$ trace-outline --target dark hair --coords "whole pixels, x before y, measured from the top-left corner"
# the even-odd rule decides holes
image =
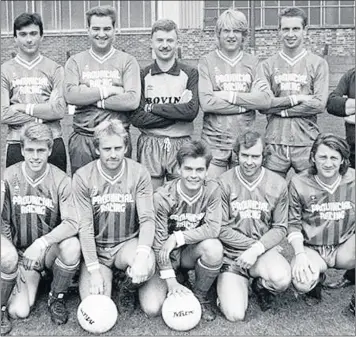
[[[105,120],[95,127],[94,132],[93,140],[95,148],[99,148],[100,139],[105,137],[109,135],[115,135],[120,136],[123,140],[125,146],[128,147],[129,137],[128,133],[120,120],[116,120],[114,119],[112,120]]]
[[[53,145],[53,135],[52,130],[45,124],[32,122],[22,127],[20,137],[20,144],[22,148],[23,148],[25,140],[36,141],[45,141],[47,144],[49,149],[52,149]]]
[[[92,16],[105,17],[107,16],[111,18],[113,27],[115,27],[117,15],[117,13],[114,7],[110,6],[97,6],[90,9],[86,12],[86,17],[88,26],[89,28],[91,24],[91,20]]]
[[[158,19],[153,25],[151,31],[151,37],[152,37],[154,33],[161,30],[162,31],[169,32],[173,30],[175,30],[175,31],[178,37],[178,28],[176,24],[173,20],[167,19]]]
[[[37,13],[23,13],[16,17],[14,21],[13,27],[14,29],[13,33],[14,37],[17,37],[17,30],[21,30],[22,28],[30,25],[33,24],[39,27],[40,35],[41,36],[43,36],[43,24],[41,16]]]
[[[201,158],[199,157],[205,158],[206,164],[206,168],[208,168],[210,164],[212,158],[212,154],[210,149],[207,144],[200,140],[193,140],[195,141],[190,141],[182,145],[180,149],[178,151],[177,156],[176,156],[179,167],[183,164],[184,159],[189,157],[194,158]]]
[[[302,24],[304,29],[307,26],[308,22],[308,18],[304,10],[298,7],[288,7],[284,9],[279,13],[279,29],[281,26],[281,21],[282,17],[298,17],[302,18]]]
[[[350,149],[348,143],[342,138],[337,136],[330,133],[320,133],[314,142],[311,149],[310,154],[309,160],[310,164],[309,173],[313,175],[317,175],[317,169],[314,161],[316,153],[320,145],[324,145],[340,153],[343,161],[340,166],[339,172],[342,176],[346,173],[350,164]]]
[[[241,136],[237,138],[233,147],[233,150],[238,157],[239,155],[241,144],[244,148],[248,149],[252,147],[257,144],[258,140],[261,140],[263,148],[263,156],[265,159],[265,143],[263,138],[259,132],[253,131],[246,131],[246,132],[241,135]]]

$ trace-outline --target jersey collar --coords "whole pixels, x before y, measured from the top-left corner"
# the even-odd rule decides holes
[[[156,60],[151,69],[151,76],[156,75],[164,73],[175,76],[178,76],[180,73],[180,69],[179,69],[177,60],[176,59],[172,67],[166,72],[162,71],[158,65]]]
[[[100,159],[98,159],[97,162],[97,168],[101,176],[112,185],[114,184],[123,176],[126,164],[126,160],[124,158],[122,166],[120,170],[116,176],[112,177],[105,173],[101,165]]]
[[[36,187],[37,185],[41,183],[48,173],[50,168],[48,163],[47,162],[47,166],[43,174],[37,178],[36,179],[32,179],[27,173],[26,171],[25,162],[23,162],[21,168],[23,173],[26,180],[32,187]]]
[[[115,48],[113,47],[111,47],[110,51],[105,55],[104,56],[100,56],[95,53],[92,48],[89,49],[89,53],[95,60],[101,64],[108,60],[115,52]]]
[[[254,181],[250,182],[245,179],[242,175],[240,171],[240,167],[238,165],[235,170],[237,177],[244,186],[250,191],[254,190],[260,183],[262,180],[264,176],[265,172],[265,168],[263,166],[260,173],[260,174]]]
[[[181,188],[181,181],[180,179],[177,183],[177,191],[181,198],[190,206],[199,200],[202,195],[203,191],[203,187],[201,187],[199,191],[193,196],[191,197],[184,193]]]
[[[314,175],[314,177],[317,183],[324,189],[328,192],[328,193],[333,194],[339,186],[341,182],[342,178],[341,175],[339,175],[335,182],[330,185],[326,184],[320,180],[320,178],[316,175]]]
[[[15,56],[14,60],[20,65],[28,69],[29,70],[31,70],[42,61],[43,57],[40,53],[35,59],[29,62],[25,60],[18,55]]]
[[[236,66],[237,63],[242,59],[243,55],[243,51],[240,51],[236,57],[232,59],[231,59],[226,56],[218,49],[216,49],[216,53],[218,56],[220,58],[225,62],[229,64],[232,67]]]
[[[303,49],[300,53],[293,58],[289,56],[285,53],[282,51],[279,52],[280,57],[284,60],[290,65],[293,66],[303,58],[305,57],[307,53],[306,49]]]

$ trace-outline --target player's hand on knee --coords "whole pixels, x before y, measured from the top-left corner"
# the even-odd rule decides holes
[[[99,294],[103,294],[104,292],[105,284],[104,279],[99,269],[97,270],[95,270],[90,273],[90,290],[89,288],[90,294],[94,295]]]
[[[167,297],[172,295],[177,296],[182,296],[187,295],[192,293],[191,290],[179,283],[176,279],[173,279],[171,280],[175,280],[169,284],[168,287],[168,292]]]
[[[292,276],[297,282],[304,283],[308,283],[312,281],[313,279],[313,274],[316,273],[316,270],[312,263],[309,259],[307,255],[304,253],[299,253],[295,258],[295,262],[294,266],[292,270]]]
[[[174,234],[171,234],[162,247],[159,253],[159,257],[158,255],[159,261],[161,263],[166,264],[170,263],[170,254],[177,244],[176,239]]]
[[[38,263],[42,260],[46,250],[46,246],[40,238],[34,241],[25,251],[23,255],[23,264],[25,269],[27,270],[31,270],[35,267],[36,263]]]
[[[252,248],[250,248],[245,251],[236,259],[236,263],[242,268],[247,269],[251,268],[256,262],[259,255],[258,254],[256,250]]]
[[[150,264],[148,260],[149,255],[147,253],[143,252],[138,252],[135,257],[134,262],[130,268],[128,270],[129,275],[132,277],[132,282],[135,283],[140,283],[144,282],[148,279],[150,268]]]
[[[24,271],[22,266],[19,266],[18,270],[17,279],[16,277],[16,282],[15,286],[13,290],[13,294],[20,293],[25,285],[26,283],[26,279],[24,275]]]

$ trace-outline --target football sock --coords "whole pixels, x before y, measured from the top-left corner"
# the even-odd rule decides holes
[[[14,287],[16,283],[16,279],[18,274],[18,270],[10,274],[7,274],[3,272],[1,272],[1,307],[6,306],[11,294]]]
[[[133,291],[137,289],[141,284],[139,283],[134,283],[132,282],[132,278],[128,273],[128,269],[126,269],[125,275],[121,283],[121,287],[129,291]]]
[[[198,292],[203,295],[206,295],[212,285],[219,274],[221,266],[221,264],[218,266],[209,266],[205,263],[199,258],[195,266],[195,274],[196,278],[195,279],[194,290]]]
[[[74,276],[79,265],[79,261],[74,265],[67,265],[64,263],[57,257],[54,263],[53,270],[53,280],[51,286],[51,290],[52,294],[53,292],[57,294],[59,293],[63,293],[67,292],[68,288],[71,283],[71,281]]]

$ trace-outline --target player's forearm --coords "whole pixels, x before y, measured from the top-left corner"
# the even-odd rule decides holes
[[[323,113],[325,110],[325,106],[317,99],[313,99],[309,101],[295,106],[285,110],[286,112],[286,117],[302,117],[311,116]]]
[[[144,245],[150,247],[152,246],[154,238],[155,232],[155,228],[154,221],[153,219],[149,219],[145,221],[140,223],[139,241],[138,244],[140,245]]]
[[[271,95],[267,92],[255,92],[247,93],[233,92],[229,92],[229,102],[235,105],[242,107],[247,110],[255,110],[264,109],[262,110],[269,109],[271,106],[271,99],[272,101]]]
[[[131,115],[131,121],[132,125],[138,128],[150,129],[151,128],[161,128],[175,124],[175,121],[166,119],[165,118],[154,115],[151,113],[147,112],[142,108],[141,108],[137,110]]]
[[[147,188],[144,188],[146,194],[138,197],[137,196],[136,203],[138,218],[140,225],[139,241],[139,245],[146,245],[150,247],[152,246],[155,234],[155,215],[152,197],[152,191]]]
[[[7,221],[1,217],[1,234],[3,235],[12,242],[11,226],[10,225],[9,221]]]
[[[66,104],[64,100],[65,99],[62,99],[58,100],[46,103],[34,104],[32,111],[33,116],[41,119],[44,120],[50,121],[55,120],[60,120],[64,117],[66,109]]]
[[[186,122],[190,122],[194,120],[198,114],[199,108],[198,97],[193,97],[188,103],[178,104],[152,104],[152,112],[153,114],[167,119]]]
[[[341,117],[345,117],[346,115],[346,111],[345,106],[348,99],[344,97],[338,95],[334,92],[333,92],[329,95],[326,107],[328,113],[337,116]]]
[[[95,239],[93,231],[89,228],[93,226],[85,223],[83,222],[82,224],[82,218],[81,221],[79,229],[79,237],[81,249],[84,259],[85,264],[89,271],[97,269],[99,269],[99,264],[96,247]]]
[[[136,91],[127,91],[125,92],[126,93],[113,95],[109,97],[104,100],[105,108],[110,110],[123,112],[128,111],[132,111],[138,108],[140,101],[140,93]]]
[[[244,112],[246,112],[241,110],[241,108],[211,94],[200,92],[199,95],[199,99],[202,111],[205,113],[212,113],[222,115],[231,115],[240,114]]]
[[[268,250],[279,244],[285,237],[287,232],[287,228],[280,226],[275,226],[277,227],[273,227],[262,236],[259,241],[264,245],[265,250]]]
[[[197,228],[184,231],[181,232],[184,239],[184,244],[194,244],[202,241],[208,239],[218,238],[220,233],[220,223],[211,221],[210,221],[208,222],[207,222],[203,225]]]
[[[219,238],[221,242],[230,246],[235,249],[244,250],[248,249],[251,245],[258,241],[254,240],[256,239],[251,238],[236,230],[235,230],[227,225],[222,225],[220,233]]]
[[[98,87],[89,87],[85,85],[73,85],[69,84],[65,86],[64,95],[65,99],[68,104],[84,106],[90,105],[104,99],[102,92]]]
[[[35,117],[29,115],[24,112],[20,112],[15,109],[15,107],[6,107],[2,106],[1,109],[1,122],[2,124],[13,125],[21,125],[28,122],[33,121],[35,121]]]
[[[304,252],[304,239],[302,233],[299,231],[292,231],[288,236],[288,241],[292,247],[294,251],[294,254],[297,255]]]
[[[61,224],[56,227],[50,232],[47,234],[43,236],[49,246],[55,243],[59,243],[66,239],[74,236],[78,234],[78,229],[76,223],[73,219],[64,219]]]

